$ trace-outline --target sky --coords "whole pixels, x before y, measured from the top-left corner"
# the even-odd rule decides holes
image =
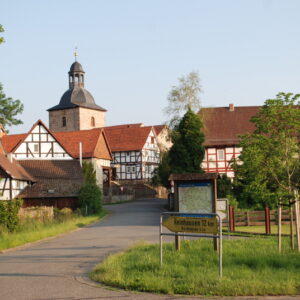
[[[48,124],[48,114],[47,109],[59,103],[61,96],[68,88],[68,71],[74,60],[74,47],[78,46],[78,59],[85,71],[85,88],[92,93],[97,104],[107,109],[106,125],[142,122],[146,125],[155,125],[165,123],[169,117],[162,112],[167,105],[167,97],[172,87],[178,85],[178,78],[194,71],[198,71],[202,86],[201,103],[202,107],[211,107],[226,106],[230,103],[240,106],[262,105],[266,99],[274,98],[278,92],[300,93],[300,1],[284,0],[205,0],[53,0],[49,1],[33,0],[0,0],[0,22],[6,31],[2,34],[7,42],[0,46],[0,79],[6,95],[15,99],[20,99],[24,105],[24,112],[20,117],[24,124],[8,128],[11,133],[27,132],[39,118]]]

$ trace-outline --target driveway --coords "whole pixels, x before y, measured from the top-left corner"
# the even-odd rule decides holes
[[[83,299],[87,300],[100,299],[182,299],[182,297],[163,295],[156,295],[148,293],[137,293],[108,289],[88,279],[88,272],[99,262],[112,253],[118,252],[141,240],[153,242],[158,242],[158,233],[159,215],[162,210],[166,200],[153,199],[109,206],[108,208],[112,213],[102,221],[87,227],[56,238],[47,240],[19,249],[0,254],[0,300],[20,300],[24,299],[43,300],[76,300]],[[246,297],[245,299],[257,299],[254,297]],[[267,297],[271,300],[276,297]],[[183,299],[196,299],[192,297]],[[288,296],[281,299],[289,299]]]

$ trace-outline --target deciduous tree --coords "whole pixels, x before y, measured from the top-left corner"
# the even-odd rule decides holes
[[[23,105],[20,100],[14,100],[11,98],[6,96],[3,90],[3,86],[0,82],[0,122],[4,127],[14,125],[18,125],[23,123],[21,120],[16,118],[16,114],[17,115],[23,112]],[[3,27],[0,23],[0,33],[4,31]],[[4,42],[4,38],[0,36],[0,44]]]
[[[176,86],[173,86],[168,96],[168,106],[164,110],[167,115],[170,119],[170,123],[169,124],[172,129],[179,121],[182,116],[187,110],[189,108],[197,113],[200,108],[200,96],[201,88],[199,76],[197,72],[190,72],[187,76],[183,76],[178,79],[180,85]]]
[[[288,199],[293,195],[293,189],[299,189],[300,183],[300,148],[299,144],[300,124],[300,113],[299,100],[300,94],[293,95],[292,93],[279,93],[276,98],[267,100],[258,113],[250,120],[254,123],[256,130],[251,134],[244,135],[241,140],[242,153],[239,158],[240,162],[235,163],[235,167],[238,183],[242,194],[252,200],[256,206],[263,205],[275,206],[279,198]]]

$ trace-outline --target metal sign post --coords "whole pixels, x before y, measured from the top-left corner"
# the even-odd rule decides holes
[[[218,214],[214,213],[209,213],[205,214],[199,213],[193,213],[165,212],[160,215],[160,263],[162,266],[163,260],[163,236],[180,236],[193,237],[218,238],[219,240],[219,276],[222,277],[222,220]],[[172,233],[163,232],[163,226],[169,229]],[[165,221],[163,217],[169,217]]]

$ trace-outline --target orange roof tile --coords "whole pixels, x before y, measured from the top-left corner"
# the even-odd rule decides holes
[[[4,135],[1,139],[4,150],[8,153],[12,152],[15,147],[28,135],[26,134],[16,134],[14,135]]]
[[[126,151],[141,150],[144,146],[152,128],[152,126],[140,127],[135,126],[133,127],[105,127],[104,129],[110,146],[112,151]]]
[[[83,158],[89,158],[94,157],[103,159],[112,160],[112,156],[111,155],[109,146],[106,140],[105,134],[102,128],[94,128],[96,129],[65,132],[57,132],[53,133],[54,137],[59,141],[72,156],[79,159],[79,143],[82,142],[82,154]]]
[[[135,123],[131,124],[128,124],[116,125],[104,127],[107,128],[122,128],[137,127],[144,127],[144,124],[142,123]]]
[[[24,180],[28,180],[33,182],[36,181],[19,163],[19,162],[13,159],[11,160],[8,159],[5,155],[1,154],[0,155],[0,168],[10,177],[15,179]]]

